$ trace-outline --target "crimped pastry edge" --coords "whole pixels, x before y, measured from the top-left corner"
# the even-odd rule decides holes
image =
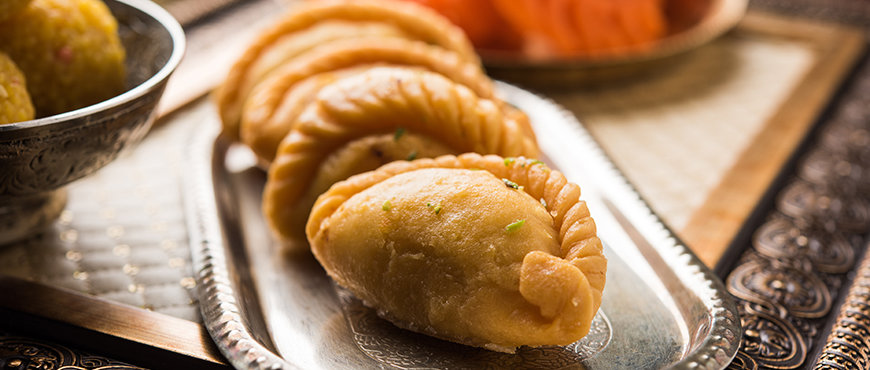
[[[376,170],[356,175],[334,185],[317,199],[306,226],[306,234],[315,257],[320,259],[314,242],[322,227],[344,202],[359,193],[394,176],[422,169],[441,168],[485,170],[497,177],[513,181],[535,199],[543,199],[557,231],[562,252],[560,257],[578,268],[593,291],[593,307],[586,323],[586,330],[600,307],[606,272],[606,259],[603,255],[603,246],[595,231],[594,223],[584,202],[580,198],[580,191],[577,185],[569,182],[559,171],[549,169],[543,162],[523,157],[502,157],[494,155],[482,155],[475,153],[466,153],[458,156],[449,155],[412,161],[400,161],[389,163]],[[370,302],[363,301],[364,305],[376,310],[379,316],[392,322],[400,327],[457,343],[485,348],[500,352],[513,353],[516,347],[476,341],[471,338],[446,338],[433,329],[399,320]],[[582,266],[576,265],[574,259],[585,257],[601,257],[605,267],[600,271],[586,271]],[[589,277],[590,272],[596,277],[594,285]],[[578,256],[585,249],[586,256]],[[327,273],[332,276],[328,268]]]
[[[296,207],[308,187],[308,181],[328,154],[324,149],[338,147],[371,132],[380,134],[402,128],[429,135],[443,141],[459,153],[470,151],[508,156],[538,156],[539,150],[534,139],[526,135],[520,123],[505,117],[493,101],[478,97],[464,85],[458,84],[437,73],[381,67],[389,71],[378,74],[374,70],[344,78],[356,89],[370,89],[369,83],[399,83],[408,85],[410,89],[424,92],[427,100],[425,108],[415,104],[405,104],[400,111],[396,105],[396,94],[390,94],[391,103],[390,114],[407,114],[422,109],[431,109],[433,103],[429,91],[437,83],[439,89],[447,89],[459,115],[429,122],[384,120],[368,123],[369,127],[361,127],[360,118],[336,117],[324,106],[326,101],[334,105],[357,104],[353,97],[348,97],[338,84],[333,84],[321,90],[318,99],[310,104],[280,145],[276,156],[269,169],[263,200],[263,210],[272,229],[282,240],[304,239],[304,229],[294,225],[306,221],[294,219],[293,214],[300,211]],[[406,102],[413,98],[399,94]],[[372,101],[368,99],[363,104],[372,107]],[[397,73],[403,77],[396,78]]]
[[[386,66],[398,66],[423,69],[440,74],[457,83],[467,87],[480,97],[495,101],[502,109],[504,113],[519,123],[528,133],[532,133],[531,127],[525,114],[511,107],[496,97],[492,82],[477,65],[469,62],[453,51],[414,40],[393,39],[375,40],[351,40],[333,41],[328,47],[322,47],[312,50],[272,72],[269,77],[257,84],[249,93],[242,105],[239,125],[237,131],[242,142],[250,146],[256,143],[255,138],[247,134],[258,132],[258,127],[267,127],[286,126],[288,133],[297,117],[286,117],[279,114],[289,103],[287,98],[294,87],[305,80],[321,74],[362,67],[376,68]],[[276,153],[271,153],[271,158],[258,152],[258,156],[265,161],[272,161]]]
[[[218,106],[220,115],[225,126],[224,131],[227,136],[235,140],[239,140],[239,114],[245,97],[238,97],[239,87],[247,76],[248,70],[270,45],[284,35],[304,29],[326,19],[341,19],[355,21],[385,21],[398,26],[405,31],[427,41],[431,41],[447,49],[457,52],[464,58],[478,65],[481,64],[473,46],[461,30],[439,14],[421,5],[408,2],[379,0],[363,0],[347,1],[314,1],[297,3],[280,21],[261,33],[257,40],[253,42],[231,68],[224,82],[215,92],[214,98]]]

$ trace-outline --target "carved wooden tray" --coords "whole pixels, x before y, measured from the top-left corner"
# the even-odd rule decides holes
[[[530,114],[547,162],[583,187],[585,197],[593,214],[609,260],[608,278],[601,308],[589,336],[568,347],[523,348],[514,356],[447,343],[401,330],[378,318],[375,313],[341,290],[337,290],[311,255],[283,253],[273,239],[260,213],[261,193],[265,177],[248,150],[217,136],[217,121],[209,123],[209,133],[198,133],[193,148],[187,185],[188,215],[203,318],[211,335],[230,362],[238,368],[390,368],[499,367],[556,368],[581,366],[589,368],[636,367],[723,368],[730,362],[740,340],[736,310],[720,281],[684,246],[680,244],[635,193],[573,116],[549,101],[509,85],[498,84],[507,100]]]

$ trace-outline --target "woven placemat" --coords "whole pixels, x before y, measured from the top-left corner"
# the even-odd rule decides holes
[[[191,128],[197,123],[196,116],[154,129],[142,143],[93,175],[68,185],[68,203],[59,220],[47,231],[24,241],[0,247],[0,271],[6,274],[76,291],[197,322],[200,318],[194,288],[196,284],[191,266],[187,226],[184,214],[180,172]]]
[[[734,31],[682,57],[679,61],[655,74],[605,87],[550,94],[559,102],[575,113],[651,206],[709,266],[714,265],[790,156],[796,150],[859,55],[863,41],[859,31],[800,19],[756,12],[748,15]]]
[[[811,46],[799,41],[759,39],[730,34],[693,53],[662,73],[632,83],[556,96],[557,101],[570,108],[593,134],[609,155],[654,208],[672,228],[681,229],[745,148],[787,97],[798,81],[804,77],[814,58]]]

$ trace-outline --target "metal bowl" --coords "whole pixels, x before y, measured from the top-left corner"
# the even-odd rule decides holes
[[[65,185],[92,173],[114,160],[124,149],[134,146],[145,136],[155,119],[155,108],[170,75],[178,65],[184,52],[185,40],[182,28],[170,14],[149,0],[105,0],[118,22],[121,41],[126,49],[127,91],[112,98],[87,107],[48,117],[0,126],[0,245],[31,235],[53,222],[61,212],[66,202]]]
[[[513,53],[479,50],[488,74],[496,78],[529,87],[542,88],[571,88],[603,85],[632,78],[666,68],[675,64],[683,54],[710,42],[736,26],[746,12],[748,0],[691,0],[706,5],[706,10],[701,14],[684,14],[677,12],[667,15],[672,28],[668,35],[653,44],[637,48],[628,48],[619,52],[595,56],[583,56],[548,59],[534,59]]]

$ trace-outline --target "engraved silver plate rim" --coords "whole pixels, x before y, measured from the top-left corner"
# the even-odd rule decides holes
[[[558,114],[564,122],[565,136],[559,140],[571,140],[576,148],[581,148],[589,162],[594,164],[596,178],[607,177],[607,193],[631,224],[645,235],[667,266],[706,305],[711,317],[709,333],[671,367],[677,369],[722,369],[728,366],[737,353],[742,332],[735,303],[720,280],[685,246],[675,236],[655,214],[572,114],[551,100],[502,82],[497,82],[498,89],[508,100],[521,99]],[[213,124],[204,126],[193,138],[188,168],[184,181],[184,199],[201,311],[207,329],[220,350],[233,366],[239,369],[299,369],[300,367],[280,357],[258,342],[243,317],[241,303],[237,302],[234,285],[225,251],[212,180],[213,147],[220,128]]]
[[[604,152],[594,139],[573,114],[553,101],[509,84],[497,81],[498,90],[508,96],[507,102],[513,97],[534,102],[538,105],[549,105],[551,109],[557,110],[563,122],[566,140],[575,142],[573,148],[582,153],[587,168],[595,171],[595,177],[607,179],[607,183],[598,185],[606,188],[607,193],[631,224],[642,232],[660,255],[663,261],[706,305],[711,315],[711,327],[707,336],[678,362],[671,365],[672,369],[722,369],[728,366],[737,353],[742,334],[737,307],[721,280],[688,249],[652,210]]]

